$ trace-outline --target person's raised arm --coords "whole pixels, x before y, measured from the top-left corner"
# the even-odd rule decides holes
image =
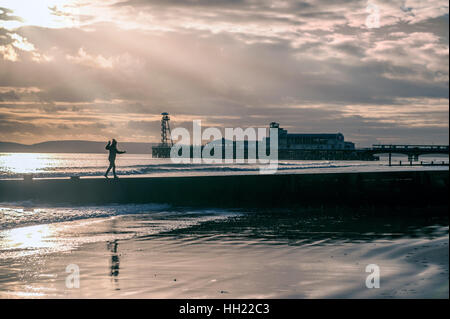
[[[105,149],[109,150],[110,149],[111,141],[108,141],[108,143],[105,148]]]

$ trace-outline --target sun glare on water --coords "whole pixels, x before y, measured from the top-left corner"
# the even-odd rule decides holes
[[[7,230],[2,233],[2,239],[1,243],[8,247],[6,248],[13,249],[29,249],[46,248],[50,248],[54,246],[54,243],[46,239],[51,237],[52,233],[49,225],[37,225],[35,226],[31,226]],[[5,247],[0,248],[5,249]]]
[[[0,167],[9,172],[17,174],[30,174],[35,173],[41,171],[47,167],[55,165],[55,161],[54,157],[50,154],[46,154],[38,153],[40,154],[26,153],[12,153],[10,154],[0,154]]]

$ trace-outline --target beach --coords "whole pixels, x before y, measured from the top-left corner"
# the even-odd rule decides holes
[[[23,172],[12,168],[10,156],[28,162],[32,160],[29,154],[3,155],[0,160],[0,298],[240,298],[448,298],[449,241],[448,200],[445,195],[448,190],[448,167],[388,167],[385,160],[376,163],[313,161],[289,161],[281,163],[279,172],[274,175],[259,175],[257,167],[248,164],[214,165],[179,165],[134,155],[122,163],[124,167],[118,180],[99,178],[104,168],[101,155],[78,156],[43,154],[31,155],[36,160],[29,172],[37,178],[30,180],[20,180]],[[379,271],[379,288],[368,288],[367,281],[376,266]]]
[[[19,230],[1,232],[0,240],[3,244],[9,240],[9,248],[2,247],[0,255],[0,298],[267,298],[448,298],[448,218],[412,218],[406,221],[401,217],[346,216],[341,214],[321,215],[316,212],[282,211],[171,211],[166,207],[159,207],[157,211],[96,218],[88,221],[77,220],[55,223],[48,227],[26,226]],[[367,288],[365,283],[367,278],[366,265],[375,264],[380,267],[380,288]],[[79,288],[67,286],[67,279],[71,272],[66,271],[71,264],[79,268]]]

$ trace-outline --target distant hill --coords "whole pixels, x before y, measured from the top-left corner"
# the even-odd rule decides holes
[[[68,141],[51,141],[28,145],[16,143],[4,142],[0,142],[0,152],[12,152],[35,153],[106,153],[105,149],[106,143],[104,142],[83,141],[77,140],[70,140]],[[140,154],[151,154],[152,150],[152,146],[157,145],[154,143],[119,142],[118,145],[119,150],[125,150],[129,153]]]

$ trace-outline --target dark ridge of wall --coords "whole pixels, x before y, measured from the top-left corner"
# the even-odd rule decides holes
[[[123,178],[116,180],[111,179],[49,180],[0,180],[0,202],[10,202],[30,200],[37,203],[60,203],[81,205],[90,204],[123,203],[168,203],[173,205],[190,206],[228,207],[280,207],[293,206],[310,207],[337,206],[378,206],[383,207],[406,206],[417,207],[448,206],[449,171],[409,171],[405,172],[341,173],[307,174],[254,175],[175,177]]]

